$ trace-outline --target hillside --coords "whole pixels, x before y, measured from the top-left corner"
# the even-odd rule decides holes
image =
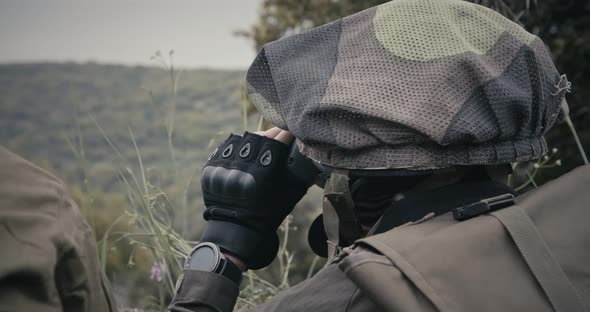
[[[167,119],[171,111],[172,95],[172,85],[168,71],[161,68],[135,67],[89,64],[29,64],[25,65],[0,65],[0,142],[10,149],[38,163],[48,166],[62,178],[71,183],[79,183],[78,163],[75,154],[67,143],[68,138],[76,142],[81,136],[85,154],[87,174],[100,190],[108,190],[111,186],[110,174],[105,174],[116,160],[115,153],[106,143],[92,119],[96,120],[116,146],[128,157],[134,157],[134,152],[128,128],[133,132],[144,161],[151,166],[164,165],[170,160],[166,128]],[[183,169],[208,154],[207,145],[221,131],[243,131],[239,104],[240,92],[239,86],[244,73],[239,71],[189,70],[181,73],[177,89],[173,139],[179,166]]]

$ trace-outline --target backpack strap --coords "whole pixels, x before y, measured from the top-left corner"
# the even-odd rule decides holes
[[[555,311],[560,312],[586,311],[585,307],[578,293],[558,262],[557,262],[539,231],[525,211],[518,205],[489,213],[499,220],[507,230],[534,276],[544,291]]]
[[[335,169],[331,174],[329,179],[326,183],[324,190],[323,217],[324,227],[328,240],[328,265],[338,253],[341,246],[347,246],[353,243],[357,239],[361,237],[361,228],[357,218],[349,188],[348,181],[349,181],[348,174],[346,170]]]

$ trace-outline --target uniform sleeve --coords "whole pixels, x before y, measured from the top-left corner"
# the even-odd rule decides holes
[[[227,278],[218,274],[202,271],[191,270],[185,272],[180,278],[178,282],[176,294],[169,308],[170,312],[231,312],[239,294],[239,287],[234,282]]]

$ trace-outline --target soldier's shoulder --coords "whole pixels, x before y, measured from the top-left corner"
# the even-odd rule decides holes
[[[64,200],[64,196],[68,193],[65,184],[59,179],[49,172],[10,151],[6,148],[0,145],[0,202],[4,209],[10,209],[11,206],[17,209],[38,209],[44,206],[56,206]]]

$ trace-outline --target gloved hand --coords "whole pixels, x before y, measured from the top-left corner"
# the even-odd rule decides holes
[[[216,149],[204,167],[201,180],[204,200],[206,207],[204,218],[209,222],[200,240],[215,243],[224,251],[240,259],[251,269],[257,269],[267,266],[275,257],[278,250],[279,240],[276,232],[281,223],[307,191],[311,181],[301,181],[287,170],[287,159],[289,151],[289,145],[269,137],[246,132],[243,136],[232,135]],[[288,132],[274,128],[262,134],[274,137],[282,133],[281,137],[289,143],[293,140]],[[286,140],[285,133],[290,137]]]

